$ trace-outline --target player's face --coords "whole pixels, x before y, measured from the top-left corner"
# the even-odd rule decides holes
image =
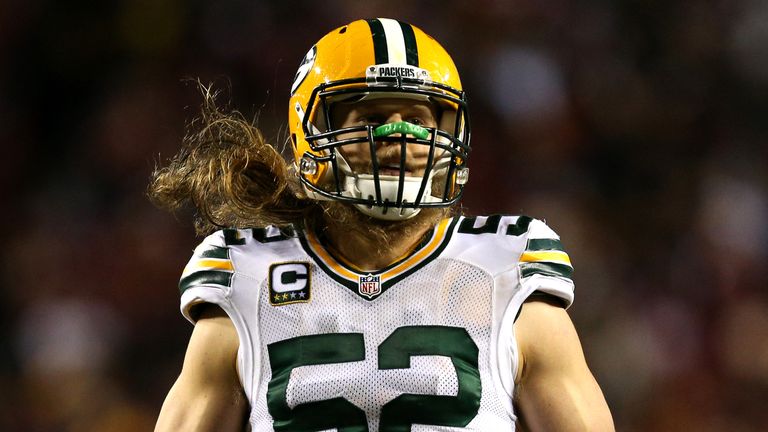
[[[438,114],[434,105],[428,102],[403,99],[390,98],[350,103],[335,103],[331,116],[334,128],[344,128],[365,125],[378,126],[384,124],[405,121],[419,126],[431,128],[436,127]],[[379,167],[379,174],[398,176],[400,172],[402,145],[398,142],[376,142],[376,155]],[[372,168],[370,146],[368,142],[343,145],[340,151],[354,171],[358,173],[372,173]],[[405,176],[422,176],[425,171],[430,146],[410,143],[406,145]],[[340,140],[367,135],[364,131],[339,135]]]

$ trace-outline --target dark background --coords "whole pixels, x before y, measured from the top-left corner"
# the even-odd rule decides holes
[[[297,65],[309,47],[327,31],[358,18],[381,16],[408,20],[435,37],[453,54],[469,93],[474,132],[470,182],[464,203],[467,213],[522,213],[545,219],[562,237],[576,267],[577,298],[570,312],[579,329],[587,358],[609,401],[619,431],[759,431],[768,423],[768,302],[765,263],[768,252],[766,163],[768,159],[768,3],[757,0],[715,1],[352,1],[104,1],[4,0],[0,6],[0,194],[2,204],[0,292],[0,431],[150,431],[165,394],[179,371],[191,327],[178,312],[177,280],[196,242],[188,216],[173,217],[153,208],[143,194],[155,162],[173,155],[201,99],[190,77],[231,89],[232,105],[257,120],[271,143],[284,143],[288,92]]]

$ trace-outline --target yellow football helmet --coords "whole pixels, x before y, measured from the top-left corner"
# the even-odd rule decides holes
[[[289,106],[289,126],[297,170],[307,193],[312,199],[333,199],[353,204],[365,213],[385,220],[401,220],[414,216],[423,207],[440,207],[452,205],[460,198],[468,178],[467,159],[469,151],[470,130],[466,99],[454,62],[440,44],[417,27],[392,19],[378,18],[356,21],[331,31],[312,47],[301,62],[292,84]],[[389,125],[363,124],[352,127],[340,127],[332,117],[335,104],[372,100],[382,98],[429,103],[437,114],[436,127],[426,127],[404,121]],[[345,157],[345,146],[366,144],[371,161],[367,169],[354,169]],[[388,170],[381,170],[378,149],[386,145],[399,146],[400,162],[396,171],[389,162]],[[424,173],[416,175],[405,169],[406,158],[417,152],[426,157]]]

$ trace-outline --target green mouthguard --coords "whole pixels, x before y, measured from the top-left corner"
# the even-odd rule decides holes
[[[414,136],[420,139],[426,139],[429,135],[429,130],[423,127],[404,121],[389,123],[376,127],[373,132],[373,136],[377,138],[391,135],[397,133],[405,134]]]

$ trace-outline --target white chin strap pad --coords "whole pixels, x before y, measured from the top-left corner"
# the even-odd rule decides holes
[[[357,209],[365,214],[378,219],[394,221],[409,219],[420,212],[421,208],[380,207],[356,204]],[[347,176],[345,180],[345,193],[355,198],[375,199],[376,195],[375,183],[373,175],[367,174],[360,174],[356,176]],[[379,175],[379,181],[382,201],[394,203],[397,201],[399,176]],[[415,203],[423,178],[421,177],[404,177],[402,198],[404,202]],[[421,202],[428,202],[431,197],[431,177],[427,182]]]

